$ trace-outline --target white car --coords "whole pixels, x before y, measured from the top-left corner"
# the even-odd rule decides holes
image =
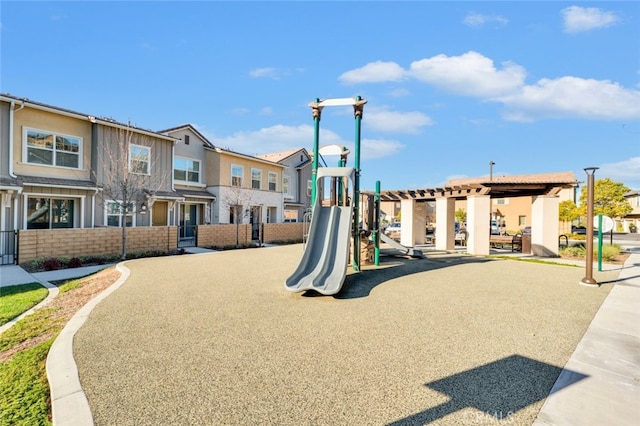
[[[401,223],[399,222],[394,222],[387,226],[386,230],[385,228],[385,232],[388,236],[389,235],[393,233],[400,233],[401,231]]]

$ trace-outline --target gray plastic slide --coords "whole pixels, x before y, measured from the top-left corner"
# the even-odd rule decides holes
[[[402,253],[411,256],[409,257],[420,258],[424,257],[423,251],[411,247],[407,247],[399,243],[384,233],[380,233],[380,240],[388,244]]]
[[[333,295],[340,291],[344,281],[349,260],[349,246],[351,233],[353,206],[322,206],[319,201],[322,197],[318,194],[315,204],[309,232],[309,237],[301,261],[292,275],[285,280],[285,288],[292,292],[299,292],[309,290],[314,290],[325,295]],[[353,168],[319,168],[318,173],[318,181],[321,177],[332,176],[353,178]]]

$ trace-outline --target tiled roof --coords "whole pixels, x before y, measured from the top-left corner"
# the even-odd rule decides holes
[[[207,145],[211,147],[214,147],[213,143],[212,143],[201,133],[192,125],[188,123],[182,125],[167,129],[158,131],[158,133],[165,134],[171,133],[171,132],[184,129],[189,129],[205,142],[205,145]]]
[[[89,189],[98,189],[97,184],[94,182],[83,180],[67,179],[53,178],[49,177],[27,176],[18,176],[19,181],[21,181],[23,185],[40,186],[67,187],[77,187]]]
[[[126,128],[136,132],[152,135],[164,139],[170,139],[175,141],[175,138],[161,134],[152,130],[140,128],[126,123],[121,123],[111,118],[103,117],[97,117],[83,113],[39,102],[26,98],[21,98],[5,93],[0,93],[0,96],[11,100],[23,103],[32,108],[44,110],[52,110],[61,114],[92,122],[111,127]]]
[[[297,148],[289,150],[280,152],[258,155],[257,157],[269,160],[269,161],[278,162],[283,160],[296,153],[297,152],[302,150],[302,148]]]
[[[176,189],[176,192],[185,197],[205,198],[214,199],[217,197],[207,191],[201,190]]]

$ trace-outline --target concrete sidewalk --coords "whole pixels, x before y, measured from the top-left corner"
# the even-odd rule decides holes
[[[640,418],[640,254],[634,254],[630,256],[615,283],[604,283],[604,285],[615,284],[608,296],[599,309],[583,338],[558,378],[538,415],[535,426],[556,425],[602,425],[606,424],[625,425],[637,424]]]

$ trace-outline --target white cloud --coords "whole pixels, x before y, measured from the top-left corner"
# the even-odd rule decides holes
[[[404,97],[410,95],[411,93],[408,89],[404,88],[395,88],[390,91],[389,94],[390,97],[397,98]]]
[[[361,160],[369,160],[379,158],[385,158],[393,155],[402,150],[406,146],[397,141],[381,139],[363,139],[361,142]]]
[[[616,83],[604,80],[585,79],[567,76],[556,79],[541,79],[535,85],[523,86],[520,92],[500,99],[507,108],[506,118],[515,121],[529,121],[535,118],[546,117],[552,118],[573,117],[604,120],[623,119],[635,119],[640,118],[640,91],[627,89]]]
[[[305,124],[297,126],[275,125],[267,128],[263,128],[256,131],[243,131],[237,132],[228,137],[211,137],[207,136],[212,143],[216,146],[251,155],[261,154],[284,151],[295,148],[304,147],[308,149],[313,146],[313,139],[314,135],[313,126]],[[320,128],[320,139],[323,145],[333,144],[346,145],[347,143],[337,134],[325,128]]]
[[[280,72],[276,68],[272,67],[262,67],[264,68],[259,68],[249,71],[249,75],[254,78],[270,78],[276,80],[280,78]]]
[[[367,64],[363,67],[348,71],[339,76],[338,80],[344,84],[371,83],[390,81],[399,81],[405,78],[405,71],[401,66],[394,62],[389,62],[376,61]]]
[[[259,115],[272,115],[273,113],[273,108],[268,106],[261,108]]]
[[[532,121],[542,118],[581,118],[601,120],[628,119],[640,119],[640,90],[626,88],[616,82],[567,76],[552,79],[544,78],[531,85],[525,84],[526,71],[523,67],[512,62],[503,62],[501,69],[495,66],[493,60],[477,52],[471,51],[459,56],[447,56],[443,54],[415,61],[411,65],[409,70],[404,70],[396,63],[385,63],[385,68],[397,70],[392,74],[388,74],[391,80],[400,75],[433,85],[437,88],[460,95],[480,98],[485,101],[502,103],[506,107],[503,117],[510,121]],[[378,81],[370,77],[369,82],[383,82],[382,74],[377,74]],[[386,122],[374,123],[372,125],[387,126]],[[361,70],[373,65],[367,64]],[[363,73],[360,77],[365,77],[367,73]],[[356,71],[348,71],[345,75]]]
[[[601,177],[608,177],[615,181],[621,182],[632,188],[629,189],[640,189],[640,156],[634,157],[615,163],[606,163],[599,166],[601,168],[597,171],[597,175]]]
[[[504,62],[501,70],[496,68],[492,60],[473,50],[460,56],[447,56],[442,54],[429,58],[416,61],[411,64],[410,71],[411,75],[421,81],[429,83],[454,93],[470,96],[488,98],[493,98],[511,93],[523,84],[526,74],[524,68],[512,62]]]
[[[238,107],[231,110],[230,111],[232,114],[237,115],[246,115],[250,113],[251,111],[250,109],[242,107]]]
[[[594,29],[605,28],[616,24],[619,20],[618,16],[613,12],[604,11],[598,8],[592,7],[587,7],[571,6],[562,10],[562,12],[564,23],[564,31],[568,33],[575,33],[589,31]]]
[[[368,127],[374,130],[385,132],[393,132],[414,134],[419,132],[422,127],[433,124],[433,120],[424,113],[417,111],[406,112],[390,111],[385,108],[372,108],[365,111],[364,118]]]
[[[463,21],[463,23],[471,27],[480,27],[488,23],[496,23],[502,25],[506,25],[509,21],[508,19],[500,15],[488,15],[471,12],[466,15]]]

